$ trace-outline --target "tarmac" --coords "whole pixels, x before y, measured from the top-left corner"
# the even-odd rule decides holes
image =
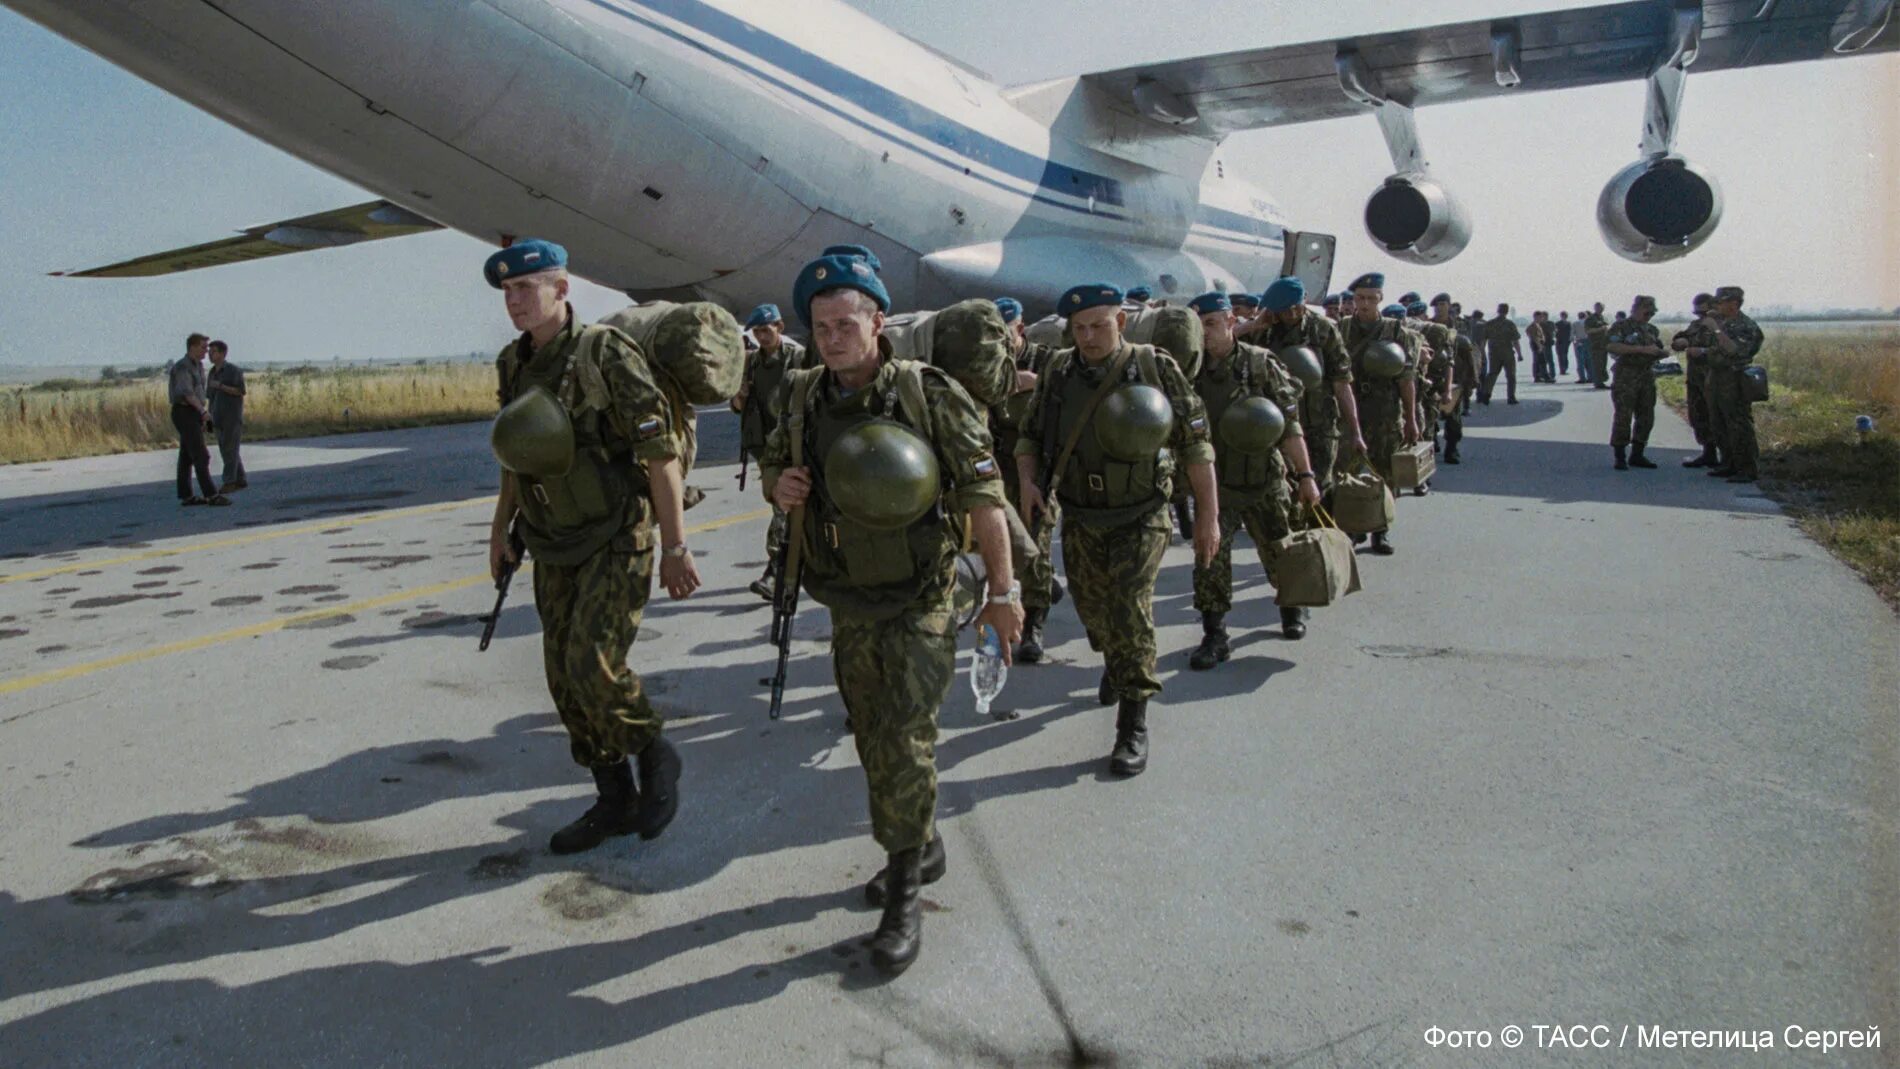
[[[1192,672],[1191,549],[1171,546],[1156,597],[1166,691],[1154,701],[1152,766],[1128,782],[1106,775],[1114,712],[1093,702],[1099,670],[1068,602],[1052,614],[1050,664],[1013,668],[1000,703],[1018,718],[980,721],[961,671],[942,713],[940,817],[950,873],[926,892],[924,955],[905,976],[882,982],[861,944],[877,921],[858,888],[882,863],[828,663],[824,609],[804,599],[783,720],[767,719],[768,608],[744,587],[762,569],[765,514],[755,481],[739,491],[732,417],[705,411],[691,540],[707,588],[684,603],[656,594],[632,655],[685,757],[681,815],[663,837],[555,858],[545,840],[592,796],[551,711],[525,575],[486,654],[475,643],[494,595],[484,564],[496,474],[483,424],[249,445],[250,485],[227,510],[177,507],[169,452],[0,467],[0,1066],[1007,1065],[1011,1066],[1734,1065],[1760,1057],[1666,1033],[1772,1034],[1770,1064],[1895,1065],[1900,1037],[1900,624],[1878,597],[1759,493],[1679,468],[1693,448],[1680,420],[1660,415],[1650,472],[1610,470],[1608,393],[1565,383],[1473,410],[1461,466],[1440,468],[1432,496],[1400,500],[1394,558],[1359,557],[1365,590],[1316,613],[1306,640],[1286,642],[1254,555],[1238,546],[1235,658],[1211,673]],[[1881,1050],[1786,1050],[1789,1030],[1881,1029]],[[1588,1026],[1589,1049],[1554,1048],[1537,1026]]]

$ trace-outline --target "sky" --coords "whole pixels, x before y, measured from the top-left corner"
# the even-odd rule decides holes
[[[1371,116],[1234,135],[1221,152],[1227,166],[1273,194],[1296,226],[1339,235],[1336,285],[1365,270],[1386,270],[1389,290],[1453,291],[1482,303],[1574,310],[1597,298],[1615,307],[1642,291],[1671,306],[1720,283],[1746,286],[1752,305],[1900,307],[1900,148],[1900,54],[1691,76],[1677,149],[1716,170],[1726,195],[1725,223],[1699,252],[1669,265],[1634,265],[1609,252],[1595,230],[1594,207],[1604,181],[1636,157],[1645,87],[1635,82],[1423,110],[1418,123],[1432,169],[1465,201],[1475,220],[1473,241],[1457,260],[1430,269],[1401,264],[1378,252],[1362,232],[1362,205],[1391,167]],[[489,246],[460,234],[438,233],[143,280],[54,279],[45,275],[216,239],[245,226],[356,203],[375,196],[253,139],[10,12],[0,9],[0,290],[0,365],[149,365],[173,358],[193,329],[227,339],[238,362],[427,357],[497,350],[511,332],[498,297],[478,277]],[[1196,0],[1193,18],[1156,18],[1146,0],[1094,0],[1089,18],[1035,16],[1073,10],[1072,5],[999,0],[928,4],[907,0],[849,0],[855,7],[1010,84],[1170,58],[1579,5],[1558,0],[1440,0],[1396,14],[1390,0]],[[618,293],[580,283],[574,300],[582,316],[594,318],[626,303]]]

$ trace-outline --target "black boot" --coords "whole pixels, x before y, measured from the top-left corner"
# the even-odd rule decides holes
[[[1230,656],[1229,637],[1224,627],[1224,614],[1217,612],[1202,612],[1204,636],[1200,644],[1190,657],[1189,668],[1199,671],[1208,670],[1228,660]]]
[[[1289,640],[1298,640],[1304,637],[1307,630],[1306,623],[1309,613],[1306,608],[1280,607],[1280,615],[1284,637]]]
[[[1050,606],[1060,605],[1066,596],[1066,591],[1062,582],[1058,579],[1051,579],[1051,591]]]
[[[1456,465],[1461,463],[1460,453],[1457,443],[1451,443],[1447,447],[1444,457],[1445,463],[1449,465]]]
[[[1711,446],[1705,445],[1701,454],[1683,461],[1682,466],[1686,468],[1705,468],[1714,466],[1717,462],[1716,450]]]
[[[935,835],[923,849],[920,864],[920,878],[923,886],[938,882],[947,873],[947,857],[940,835]],[[888,866],[871,878],[863,888],[866,903],[877,908],[885,905],[890,870]]]
[[[1027,664],[1035,664],[1041,662],[1044,656],[1044,650],[1042,642],[1042,629],[1048,610],[1044,608],[1037,608],[1026,611],[1022,636],[1014,656],[1016,661]]]
[[[1726,478],[1736,473],[1735,469],[1724,461],[1715,467],[1708,469],[1705,473],[1708,477]]]
[[[888,854],[887,887],[882,918],[870,941],[873,964],[883,974],[894,977],[905,971],[917,958],[921,945],[921,907],[919,896],[923,880],[921,870],[922,847]]]
[[[1614,470],[1625,471],[1629,469],[1629,465],[1626,459],[1625,452],[1625,447],[1619,446],[1613,446],[1614,460]]]
[[[1111,754],[1111,773],[1117,776],[1128,777],[1140,774],[1146,768],[1148,756],[1148,738],[1146,726],[1147,699],[1122,699],[1118,712],[1116,744]]]
[[[1105,667],[1098,689],[1098,701],[1100,705],[1106,706],[1114,703],[1118,697],[1112,684],[1109,672]]]
[[[617,764],[593,768],[592,773],[597,786],[598,798],[594,805],[578,819],[556,831],[550,839],[550,851],[556,854],[569,854],[590,850],[611,837],[622,836],[638,830],[641,812],[639,795],[634,786],[633,773],[629,762],[624,759]]]
[[[1395,548],[1390,542],[1388,532],[1383,530],[1370,533],[1370,552],[1377,555],[1389,556],[1395,554]]]
[[[644,801],[640,811],[639,830],[642,839],[650,840],[658,837],[672,821],[678,809],[678,783],[682,768],[682,760],[677,750],[662,736],[656,736],[638,756],[639,775]]]
[[[1429,479],[1414,487],[1412,492],[1414,497],[1420,497],[1427,496],[1430,492],[1430,486]]]
[[[773,598],[777,575],[776,560],[767,564],[760,578],[752,582],[748,588],[751,592],[768,601]]]
[[[1645,444],[1632,444],[1628,460],[1629,466],[1633,468],[1644,469],[1654,469],[1658,466],[1645,456]]]

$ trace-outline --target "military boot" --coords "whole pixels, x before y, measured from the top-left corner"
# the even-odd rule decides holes
[[[1031,664],[1040,663],[1043,659],[1042,627],[1046,619],[1048,610],[1044,608],[1037,608],[1026,611],[1022,634],[1014,659],[1020,663]]]
[[[894,977],[906,970],[917,958],[921,945],[921,905],[919,896],[923,880],[921,869],[923,848],[914,848],[889,854],[887,866],[887,888],[881,920],[870,941],[873,964],[883,974]]]
[[[1625,471],[1629,469],[1629,465],[1626,459],[1625,451],[1625,447],[1619,446],[1613,446],[1614,460],[1614,470]]]
[[[641,815],[640,798],[634,784],[632,768],[626,759],[616,764],[593,768],[592,773],[597,786],[598,798],[594,805],[578,819],[556,831],[550,839],[550,851],[556,854],[570,854],[593,849],[608,838],[626,835],[638,830]]]
[[[1202,619],[1204,635],[1198,647],[1191,655],[1189,665],[1192,670],[1204,671],[1228,660],[1231,653],[1228,634],[1224,627],[1224,614],[1217,612],[1202,612]]]
[[[1112,704],[1116,701],[1117,695],[1112,683],[1110,673],[1105,666],[1098,689],[1098,704],[1105,706]]]
[[[938,882],[947,873],[947,858],[941,835],[934,835],[923,849],[920,864],[920,878],[923,886]],[[866,903],[877,908],[885,905],[890,871],[888,866],[872,877],[863,888]]]
[[[678,808],[678,783],[682,768],[682,760],[676,748],[662,736],[656,736],[638,756],[639,773],[644,802],[640,809],[639,830],[642,839],[650,840],[658,837],[672,821]]]
[[[1459,449],[1457,443],[1453,443],[1448,446],[1444,458],[1446,464],[1453,465],[1461,464],[1461,459]]]
[[[1284,637],[1289,640],[1298,640],[1304,637],[1307,630],[1306,621],[1309,617],[1309,610],[1305,608],[1280,607],[1280,615]]]
[[[1714,466],[1717,462],[1717,455],[1714,446],[1705,445],[1700,455],[1684,460],[1681,465],[1686,468],[1705,468]]]
[[[1658,466],[1646,457],[1644,444],[1634,444],[1631,448],[1628,460],[1629,467],[1641,469],[1654,469]]]
[[[748,588],[751,592],[768,601],[772,600],[776,584],[776,578],[777,572],[776,561],[767,564],[760,578],[752,582]]]
[[[1724,461],[1704,472],[1707,476],[1725,479],[1735,474],[1735,470],[1728,462]]]
[[[1370,552],[1377,555],[1389,556],[1395,553],[1395,547],[1391,544],[1387,530],[1372,532],[1370,536]]]
[[[1132,777],[1146,770],[1148,756],[1148,737],[1146,725],[1147,699],[1124,699],[1120,703],[1117,722],[1117,738],[1111,757],[1111,773],[1117,776]]]

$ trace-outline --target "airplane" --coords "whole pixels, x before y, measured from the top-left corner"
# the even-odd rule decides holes
[[[1220,146],[1235,132],[1370,113],[1394,161],[1364,209],[1367,234],[1395,259],[1428,266],[1454,258],[1470,240],[1471,216],[1431,170],[1413,117],[1417,107],[1646,78],[1640,157],[1609,181],[1596,208],[1609,247],[1634,262],[1659,262],[1691,253],[1720,223],[1723,197],[1716,176],[1673,151],[1688,73],[1811,60],[1900,48],[1888,26],[1896,0],[1629,0],[1567,10],[1258,48],[1007,87],[835,0],[47,0],[0,0],[10,8],[258,138],[378,194],[381,200],[247,229],[236,237],[69,274],[74,277],[141,277],[448,228],[500,245],[529,234],[565,244],[573,273],[641,299],[712,300],[733,309],[783,299],[801,263],[827,244],[860,243],[876,253],[896,307],[938,307],[966,297],[1012,294],[1040,315],[1078,278],[1151,282],[1162,298],[1255,289],[1280,273],[1299,273],[1313,293],[1329,289],[1334,238],[1296,230],[1271,196],[1225,164]]]

